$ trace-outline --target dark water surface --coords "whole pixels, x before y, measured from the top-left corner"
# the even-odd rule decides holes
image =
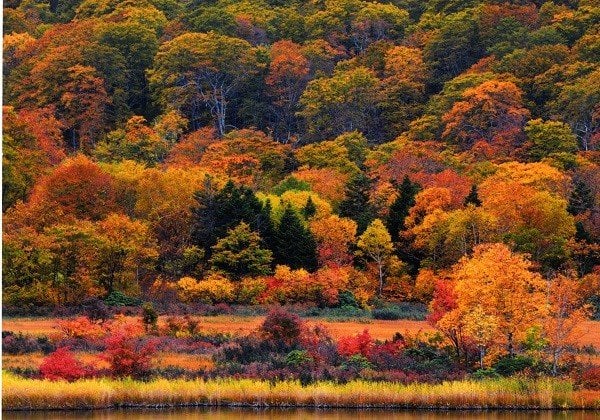
[[[127,410],[109,410],[62,412],[58,411],[46,412],[3,412],[2,418],[8,420],[77,419],[110,420],[149,420],[153,419],[186,420],[198,419],[205,420],[232,420],[236,419],[249,420],[299,420],[303,419],[318,420],[382,420],[386,419],[401,420],[481,420],[485,419],[500,420],[600,420],[600,412],[584,411],[431,411],[425,410],[421,411],[363,410],[346,410],[342,409],[330,410],[298,409],[254,409],[242,408],[238,409],[224,408],[180,408],[174,409],[140,410],[131,409]]]

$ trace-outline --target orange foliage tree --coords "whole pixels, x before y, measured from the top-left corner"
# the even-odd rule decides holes
[[[523,105],[522,92],[514,83],[492,80],[483,83],[476,87],[468,89],[462,94],[462,100],[456,102],[450,111],[443,116],[442,120],[445,125],[443,137],[456,143],[462,149],[469,149],[479,141],[484,141],[498,148],[500,152],[508,153],[514,145],[519,145],[523,138],[522,129],[530,113]]]

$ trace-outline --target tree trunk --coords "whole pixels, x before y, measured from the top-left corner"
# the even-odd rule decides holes
[[[513,357],[514,355],[513,339],[513,335],[512,332],[510,333],[508,333],[508,338],[507,336],[508,342],[508,344],[507,349],[510,357]]]

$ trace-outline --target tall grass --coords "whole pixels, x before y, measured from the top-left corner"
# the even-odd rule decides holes
[[[539,409],[562,408],[600,408],[600,391],[574,391],[568,382],[545,379],[534,381],[514,379],[506,379],[477,382],[473,381],[449,382],[436,385],[424,384],[405,385],[393,383],[379,383],[356,381],[345,384],[322,382],[303,387],[296,381],[287,381],[272,383],[250,379],[174,380],[159,379],[148,382],[104,379],[83,380],[72,383],[25,379],[3,372],[3,410],[32,409],[80,409],[134,406],[223,405],[331,407],[395,407],[418,408],[532,408]]]

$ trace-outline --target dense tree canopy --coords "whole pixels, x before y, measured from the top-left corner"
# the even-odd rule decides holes
[[[9,307],[67,305],[117,292],[166,303],[310,303],[321,306],[385,307],[388,301],[412,300],[431,304],[430,321],[445,335],[461,359],[477,348],[481,367],[494,357],[519,350],[534,327],[542,331],[557,371],[576,325],[600,299],[591,279],[600,268],[600,85],[597,1],[395,1],[335,0],[300,2],[287,0],[203,1],[143,0],[13,1],[4,4],[3,215],[3,297]]]

